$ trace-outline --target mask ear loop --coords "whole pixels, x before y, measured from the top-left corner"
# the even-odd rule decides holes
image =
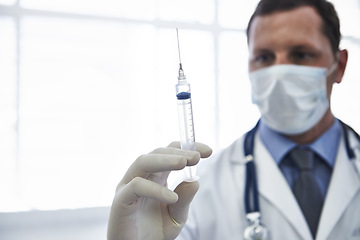
[[[328,77],[335,72],[335,71],[338,66],[339,52],[337,52],[336,55],[334,62],[331,67],[327,70],[327,72],[326,76]]]
[[[328,77],[335,72],[335,71],[338,66],[338,61],[335,61],[332,66],[328,69],[327,73],[327,77]]]

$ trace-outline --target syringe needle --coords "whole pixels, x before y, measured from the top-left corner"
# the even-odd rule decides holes
[[[180,70],[182,70],[182,66],[180,52],[179,36],[178,32],[178,28],[176,28],[177,36],[178,49],[179,59],[180,66]]]

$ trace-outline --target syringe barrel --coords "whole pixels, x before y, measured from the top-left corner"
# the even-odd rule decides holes
[[[178,110],[179,118],[180,136],[181,144],[181,148],[185,150],[191,150],[195,151],[195,140],[194,127],[192,110],[191,93],[189,84],[185,82],[176,85],[176,91]]]
[[[179,81],[176,87],[176,91],[178,111],[179,119],[180,135],[181,149],[195,151],[196,149],[195,142],[195,138],[193,118],[191,96],[190,85],[185,81]],[[196,175],[196,167],[194,166],[185,168],[186,177],[186,181],[195,181],[199,178]]]

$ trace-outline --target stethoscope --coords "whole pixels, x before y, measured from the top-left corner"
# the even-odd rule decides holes
[[[244,196],[246,216],[249,225],[245,228],[244,233],[244,238],[247,240],[263,240],[267,239],[269,235],[269,230],[261,222],[261,214],[259,204],[258,188],[257,183],[256,170],[253,156],[254,150],[255,134],[257,130],[259,125],[260,120],[253,129],[248,132],[245,136],[244,143],[244,153],[246,160],[245,192]],[[349,158],[353,162],[358,173],[360,176],[360,160],[356,160],[356,155],[354,149],[351,148],[349,140],[348,131],[352,131],[360,143],[360,136],[349,126],[339,120],[341,124],[343,130],[345,143],[345,147]]]

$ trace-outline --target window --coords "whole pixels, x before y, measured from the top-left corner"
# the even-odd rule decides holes
[[[17,211],[35,209],[77,208],[110,205],[117,184],[130,164],[140,155],[179,138],[175,94],[178,66],[178,54],[175,28],[179,28],[181,54],[184,70],[192,87],[195,128],[197,141],[207,143],[215,150],[225,147],[254,125],[260,114],[251,103],[249,83],[247,79],[247,51],[245,31],[249,17],[256,5],[256,1],[212,0],[187,1],[167,0],[94,0],[90,1],[80,0],[0,0],[0,80],[0,188],[2,192],[0,211]],[[357,27],[359,20],[359,1],[347,0],[349,4],[335,0],[342,21],[344,40],[341,46],[349,49],[349,64],[343,83],[334,89],[333,108],[337,116],[360,131],[360,109],[356,104],[360,102],[358,78],[360,71],[356,64],[360,61],[360,32]]]

